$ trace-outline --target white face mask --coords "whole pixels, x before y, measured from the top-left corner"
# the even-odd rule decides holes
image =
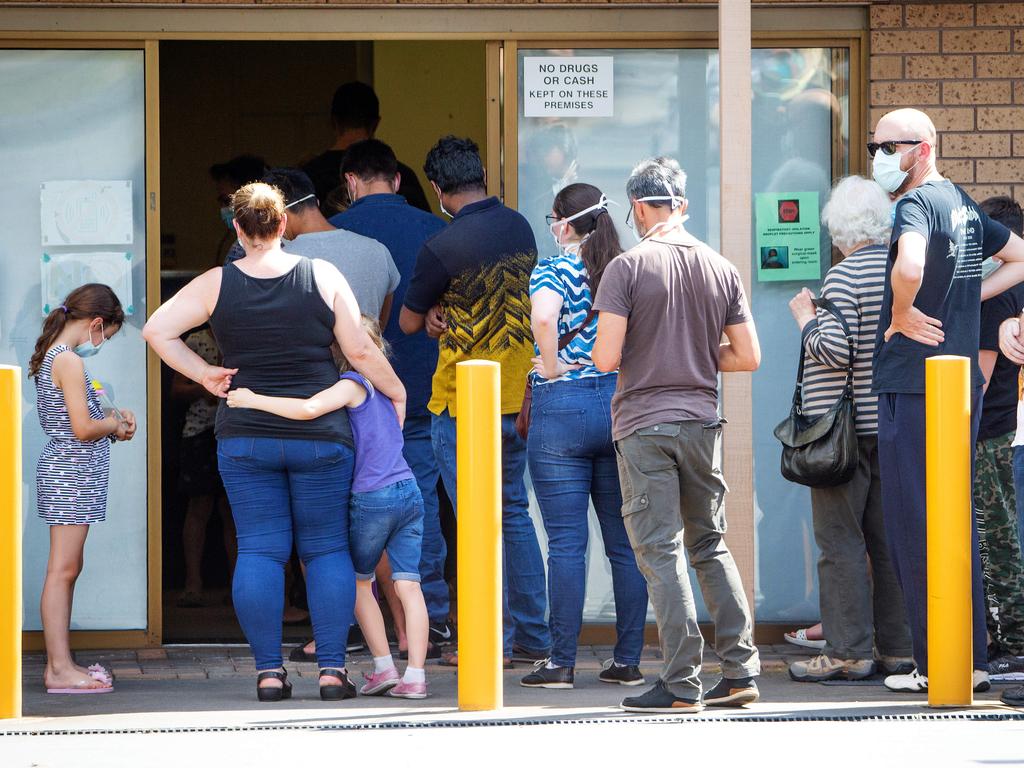
[[[567,227],[570,222],[594,211],[601,210],[607,212],[607,206],[610,204],[618,205],[614,201],[610,200],[602,193],[598,203],[574,214],[551,224],[549,228],[560,256],[566,253],[573,253],[579,250],[585,240],[589,237],[590,232],[583,238],[579,242],[567,244],[563,244],[559,236],[556,232],[556,228],[561,227]]]
[[[879,149],[873,158],[872,173],[874,180],[886,191],[893,195],[903,185],[909,175],[909,171],[916,167],[917,163],[907,171],[903,171],[900,166],[902,158],[905,153],[895,153],[891,155],[887,155]]]
[[[642,236],[636,229],[632,214],[632,205],[631,203],[630,215],[627,219],[627,223],[638,244],[661,230],[674,227],[686,222],[689,217],[685,215],[677,222],[660,222],[649,229]],[[685,203],[685,198],[675,194],[670,185],[662,180],[668,194],[663,196],[646,196],[635,200],[632,202],[669,201],[673,211]]]

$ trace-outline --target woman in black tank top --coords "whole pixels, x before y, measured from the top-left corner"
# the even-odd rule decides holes
[[[348,508],[353,466],[351,431],[343,409],[310,421],[298,422],[247,409],[227,409],[223,403],[217,414],[218,463],[238,530],[238,558],[233,580],[233,605],[255,656],[258,698],[272,702],[292,695],[280,654],[285,565],[294,542],[307,569],[307,587],[320,668],[320,696],[328,700],[356,696],[345,669],[345,641],[353,616],[355,582],[348,543]],[[329,348],[336,339],[351,365],[394,402],[401,421],[404,417],[405,390],[392,369],[360,324],[358,307],[339,271],[329,264],[284,253],[279,246],[287,217],[279,190],[259,182],[242,187],[233,198],[236,231],[247,256],[199,276],[155,312],[144,329],[144,337],[168,365],[223,399],[230,388],[247,387],[261,394],[306,398],[334,384],[339,376]],[[180,340],[185,331],[209,321],[223,354],[224,367],[210,366]]]

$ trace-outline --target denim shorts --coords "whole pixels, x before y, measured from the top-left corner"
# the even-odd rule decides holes
[[[415,479],[405,479],[377,490],[352,494],[350,507],[349,542],[356,578],[363,581],[371,579],[383,553],[387,552],[393,579],[419,582],[421,578],[419,571],[423,530],[424,507],[421,494]]]

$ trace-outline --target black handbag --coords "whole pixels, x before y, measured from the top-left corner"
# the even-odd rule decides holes
[[[824,309],[836,317],[843,328],[850,348],[850,364],[843,392],[826,413],[812,418],[804,415],[802,407],[802,393],[804,370],[804,351],[801,347],[797,380],[790,415],[774,429],[774,436],[782,442],[781,473],[787,480],[811,487],[828,487],[844,484],[852,478],[858,463],[858,444],[855,425],[855,410],[853,392],[853,350],[849,326],[836,306],[830,299],[814,299],[814,307]]]

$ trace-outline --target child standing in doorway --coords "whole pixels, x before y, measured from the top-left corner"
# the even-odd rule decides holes
[[[374,669],[359,692],[365,695],[387,695],[418,700],[428,696],[424,667],[427,652],[429,621],[421,588],[419,569],[423,528],[423,500],[414,476],[404,458],[402,429],[391,401],[373,389],[372,385],[342,360],[340,382],[306,400],[258,395],[245,388],[228,392],[227,406],[262,410],[288,419],[310,420],[343,407],[348,408],[355,444],[355,468],[350,511],[349,543],[357,582],[355,614],[374,659]],[[389,650],[383,618],[372,589],[375,568],[385,552],[391,565],[392,578],[405,615],[409,664],[400,678]],[[374,341],[386,354],[386,344],[375,321],[365,316],[362,323]]]
[[[95,354],[122,327],[124,316],[119,300],[109,286],[92,283],[77,288],[46,317],[29,366],[29,376],[35,379],[38,417],[48,440],[37,463],[37,503],[39,517],[49,525],[50,552],[40,606],[47,657],[44,684],[48,693],[63,694],[110,693],[113,689],[110,673],[98,664],[85,668],[74,663],[70,648],[70,624],[74,587],[83,566],[84,545],[90,525],[105,520],[111,441],[132,439],[136,430],[135,416],[126,408],[105,414],[97,392],[82,360]]]

